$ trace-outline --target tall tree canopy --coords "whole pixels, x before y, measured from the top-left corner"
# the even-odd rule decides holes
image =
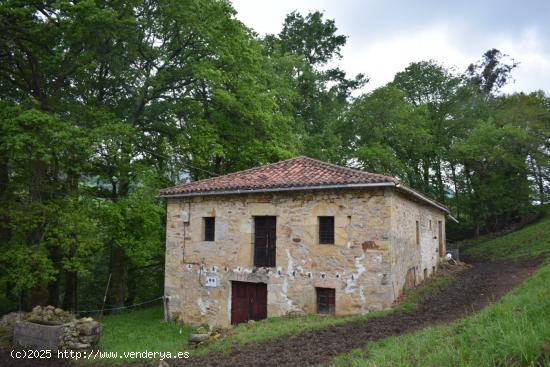
[[[341,132],[339,128],[338,119],[347,106],[352,93],[362,87],[369,80],[361,73],[351,79],[347,78],[346,73],[337,67],[327,67],[341,58],[341,49],[346,43],[346,37],[337,33],[337,28],[333,20],[323,18],[323,13],[316,11],[304,16],[296,12],[289,14],[284,22],[282,31],[277,35],[268,35],[265,40],[267,52],[275,61],[292,58],[292,63],[286,74],[292,87],[296,92],[292,109],[297,129],[302,142],[302,152],[307,155],[336,163],[343,163]]]
[[[82,233],[87,227],[77,228],[56,215],[60,212],[84,215],[82,207],[94,206],[94,215],[85,217],[91,226],[96,226],[99,236],[92,236],[104,250],[112,278],[110,296],[111,305],[122,305],[133,292],[128,283],[128,272],[136,266],[162,262],[162,211],[155,210],[154,189],[184,175],[199,179],[213,171],[219,174],[288,157],[296,153],[296,136],[292,129],[293,116],[284,112],[276,99],[289,92],[271,81],[277,79],[272,62],[262,54],[262,45],[245,26],[234,18],[234,9],[225,1],[130,1],[117,3],[57,1],[29,2],[12,0],[0,4],[0,43],[2,66],[0,73],[1,127],[0,175],[3,206],[12,210],[2,212],[2,244],[10,249],[3,266],[5,285],[16,290],[29,289],[28,298],[46,299],[53,304],[59,303],[61,283],[65,279],[76,289],[74,259],[92,238]],[[9,260],[16,252],[21,258],[32,252],[37,262],[24,277],[17,277],[25,268]],[[145,195],[133,196],[144,182],[145,177],[159,177],[146,182],[155,184]],[[58,237],[73,238],[68,245],[58,241]],[[64,297],[75,297],[66,290]]]

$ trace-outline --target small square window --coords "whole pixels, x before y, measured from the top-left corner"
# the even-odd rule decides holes
[[[319,244],[334,244],[334,216],[319,216]]]
[[[214,241],[215,239],[215,217],[205,217],[203,218],[204,222],[204,241]]]

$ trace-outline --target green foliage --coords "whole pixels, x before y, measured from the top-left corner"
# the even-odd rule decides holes
[[[448,225],[449,239],[456,239],[500,229],[515,221],[531,209],[533,201],[545,202],[550,188],[548,171],[549,113],[548,99],[542,92],[504,96],[496,94],[516,65],[504,63],[504,56],[494,50],[484,55],[483,61],[463,75],[453,73],[433,61],[412,63],[402,72],[396,74],[394,81],[354,100],[342,119],[347,160],[364,169],[396,176],[408,185],[448,205],[460,223]]]
[[[351,127],[347,139],[350,149],[350,154],[357,160],[361,167],[372,172],[378,172],[401,177],[412,183],[421,183],[421,173],[414,169],[425,152],[425,143],[430,139],[425,122],[422,118],[422,112],[406,102],[404,92],[392,86],[386,86],[358,98],[345,116],[346,124]]]
[[[316,11],[303,16],[295,11],[286,17],[281,33],[277,35],[268,35],[264,41],[266,51],[272,60],[285,66],[283,75],[287,80],[287,85],[295,90],[290,111],[295,121],[295,131],[302,141],[301,153],[313,157],[336,163],[343,163],[342,134],[339,118],[347,106],[352,92],[359,89],[368,81],[363,74],[358,74],[352,79],[348,79],[343,71],[337,67],[329,69],[322,67],[341,58],[340,50],[346,44],[346,37],[337,33],[337,28],[333,20],[324,20],[322,12]]]
[[[103,291],[88,274],[95,273],[102,279],[112,275],[108,303],[119,306],[140,299],[151,289],[162,293],[162,284],[139,291],[137,274],[144,276],[151,268],[161,275],[164,258],[164,207],[155,198],[158,189],[184,177],[203,178],[206,172],[224,173],[296,155],[299,147],[289,100],[293,93],[286,78],[278,72],[286,67],[265,56],[263,45],[245,26],[234,18],[234,10],[228,2],[211,0],[150,2],[137,0],[119,3],[52,1],[34,3],[12,0],[0,4],[0,47],[5,50],[0,77],[0,220],[0,239],[4,252],[17,261],[3,255],[1,261],[6,262],[0,274],[0,282],[12,297],[24,296],[24,308],[38,302],[58,304],[62,298],[67,307],[78,309],[76,291],[84,298],[85,306],[95,308],[100,305]]]

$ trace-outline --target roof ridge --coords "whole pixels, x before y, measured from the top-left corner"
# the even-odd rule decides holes
[[[390,179],[395,182],[399,182],[399,180],[394,177],[371,172],[362,170],[361,169],[353,168],[346,166],[342,166],[328,162],[306,156],[300,156],[295,158],[302,158],[300,157],[306,158],[313,161],[339,169],[342,169],[350,171],[355,173],[372,175],[377,176],[383,178]]]
[[[297,157],[290,158],[280,161],[270,163],[258,166],[255,166],[247,169],[229,173],[217,176],[207,178],[199,180],[182,183],[169,187],[163,189],[160,191],[167,191],[174,188],[179,188],[188,184],[206,182],[212,180],[218,179],[222,177],[226,177],[244,173],[252,171],[257,169],[264,168],[277,165],[282,163],[300,158],[310,158],[305,156],[295,156]]]

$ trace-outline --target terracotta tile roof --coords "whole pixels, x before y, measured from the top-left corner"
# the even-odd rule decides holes
[[[401,184],[398,179],[391,177],[339,166],[303,156],[294,158],[226,175],[182,184],[161,190],[160,197],[209,195],[261,191],[285,191],[314,188],[379,185],[390,186],[414,199],[436,207],[448,213],[450,212],[444,205],[420,193]]]
[[[161,190],[160,196],[166,196],[192,194],[204,194],[218,192],[226,192],[255,190],[284,189],[288,188],[321,187],[327,186],[384,183],[397,184],[398,180],[392,177],[367,172],[335,165],[307,157],[298,157],[222,176],[186,183]]]

